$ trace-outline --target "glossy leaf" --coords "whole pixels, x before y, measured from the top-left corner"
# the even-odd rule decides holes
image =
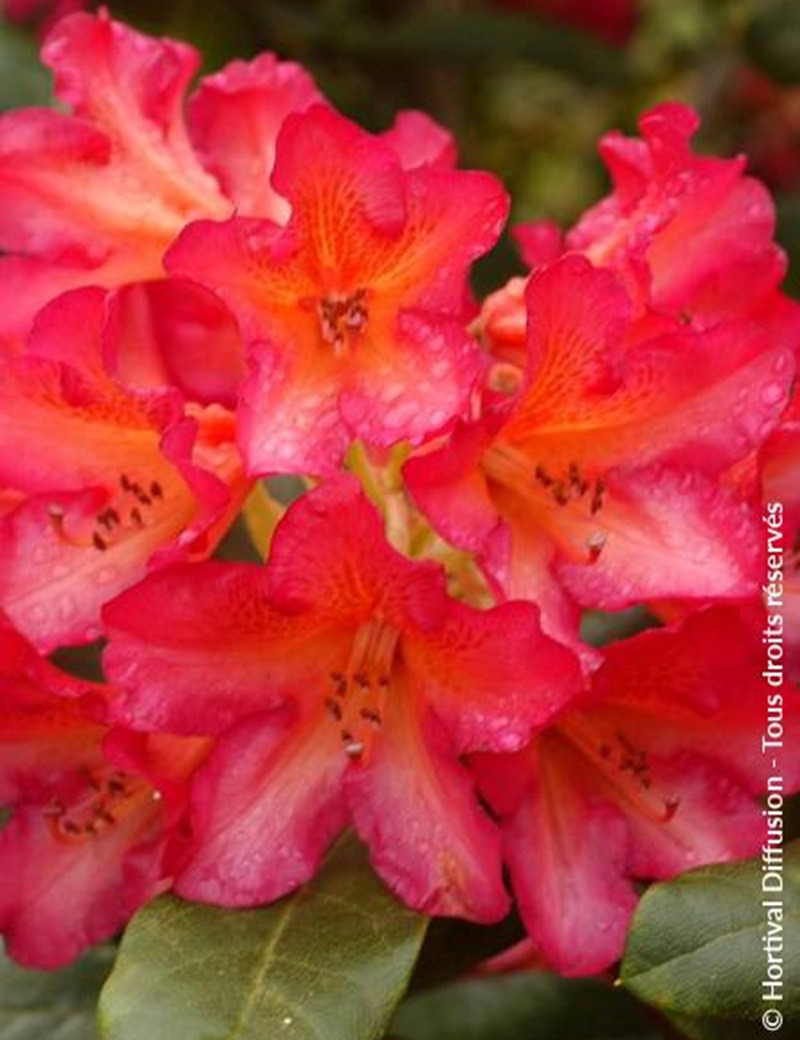
[[[393,1024],[394,1033],[408,1040],[566,1040],[590,1035],[593,1040],[659,1040],[659,1035],[625,994],[607,984],[586,979],[570,980],[546,973],[530,972],[514,975],[469,979],[416,995],[402,1003]],[[591,1034],[585,1032],[591,1022]]]
[[[56,972],[29,971],[21,968],[0,954],[0,1040],[93,1040],[97,1035],[95,1029],[95,1011],[98,994],[112,964],[114,952],[111,947],[99,947],[77,963],[64,970]]]
[[[768,1008],[778,1008],[787,1024],[800,1019],[800,840],[785,846],[781,892],[762,891],[762,860],[698,869],[669,882],[655,885],[646,892],[633,919],[620,979],[631,993],[665,1013],[686,1033],[701,1040],[740,1040],[762,1034],[761,1015]],[[767,955],[763,943],[769,932],[773,955],[783,957],[782,1002],[762,1002],[762,983],[767,977]],[[782,929],[777,921],[768,926],[768,911],[762,901],[779,901],[783,908]]]
[[[50,95],[50,75],[39,62],[37,46],[31,35],[23,30],[12,26],[0,19],[0,111],[16,106],[44,104],[48,102]]]
[[[375,878],[360,847],[346,843],[337,846],[319,877],[294,895],[266,908],[234,911],[184,902],[168,896],[155,901],[135,916],[123,939],[117,965],[100,999],[101,1033],[106,1040],[270,1040],[376,1040],[384,1034],[395,1007],[405,989],[425,933],[426,919],[402,907]]]

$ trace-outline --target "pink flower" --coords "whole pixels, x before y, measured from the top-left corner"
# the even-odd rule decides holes
[[[61,291],[86,284],[114,287],[127,282],[163,277],[163,253],[187,222],[198,217],[220,219],[253,206],[264,216],[283,220],[287,207],[268,184],[276,135],[286,114],[318,100],[319,95],[307,74],[297,66],[264,54],[248,65],[239,61],[202,82],[184,117],[184,93],[200,61],[193,47],[174,41],[153,39],[109,18],[104,11],[96,16],[80,13],[61,20],[46,38],[42,59],[54,70],[56,95],[69,112],[27,108],[0,116],[0,248],[9,255],[0,261],[3,284],[0,341],[23,337],[37,308]]]
[[[99,289],[75,290],[40,311],[25,354],[6,359],[0,394],[0,485],[6,489],[7,504],[0,514],[0,604],[22,632],[44,651],[64,643],[88,641],[100,635],[100,609],[105,601],[140,578],[148,568],[177,559],[208,556],[236,514],[248,489],[234,442],[234,415],[217,405],[204,406],[187,401],[176,389],[163,387],[164,368],[178,375],[188,367],[185,349],[201,352],[205,341],[213,354],[224,332],[218,309],[197,316],[197,289],[176,284],[161,287],[162,322],[134,322],[147,303],[147,288],[135,287],[108,294]],[[180,325],[193,315],[199,323]]]
[[[199,739],[128,734],[103,724],[110,688],[73,679],[38,656],[0,614],[0,802],[13,811],[0,833],[0,928],[11,956],[30,967],[55,968],[72,960],[88,946],[112,936],[140,905],[169,885],[165,856],[167,839],[185,801],[184,780],[202,758],[208,742]]]
[[[513,372],[508,393],[489,392],[481,420],[458,427],[448,443],[407,463],[404,471],[413,497],[441,533],[460,547],[476,552],[496,586],[512,597],[532,598],[541,604],[546,632],[566,640],[574,638],[579,604],[611,610],[658,598],[741,598],[753,593],[762,580],[755,509],[721,484],[719,473],[762,441],[777,423],[795,371],[791,352],[773,344],[759,326],[734,321],[703,331],[672,325],[656,336],[649,321],[634,321],[631,300],[612,271],[594,268],[584,257],[569,255],[537,269],[526,288],[527,338],[523,370],[500,364],[491,385],[500,388]]]
[[[689,107],[668,102],[651,109],[640,118],[641,140],[612,132],[601,138],[600,151],[614,183],[612,193],[585,213],[566,237],[562,249],[581,252],[596,265],[610,267],[621,276],[639,313],[649,311],[701,327],[735,317],[757,317],[770,308],[786,267],[784,255],[774,242],[774,205],[762,183],[744,175],[745,158],[724,159],[696,156],[690,151],[690,139],[700,121]],[[516,232],[531,265],[540,261],[542,236],[536,225],[522,226]],[[550,251],[552,225],[546,225]],[[797,318],[792,328],[796,343]]]
[[[239,318],[254,371],[243,390],[241,444],[251,473],[291,471],[325,474],[335,471],[354,437],[384,447],[405,439],[416,442],[468,409],[469,396],[481,368],[481,356],[463,325],[468,265],[495,242],[506,216],[507,200],[500,184],[487,174],[449,169],[424,132],[422,148],[410,149],[400,126],[387,138],[374,137],[327,108],[315,107],[287,119],[278,138],[272,185],[292,207],[287,225],[237,216],[223,223],[198,220],[185,230],[165,261],[170,272],[191,278],[219,292]]]
[[[476,766],[489,801],[502,816],[505,852],[518,905],[532,941],[527,948],[563,975],[586,975],[604,970],[620,957],[636,897],[635,879],[666,879],[700,865],[723,862],[757,853],[765,837],[765,823],[758,796],[764,793],[770,769],[761,747],[765,716],[764,655],[757,613],[746,618],[730,608],[715,608],[692,616],[677,629],[651,630],[607,647],[603,664],[593,676],[582,705],[566,712],[517,756],[485,756]],[[787,686],[778,692],[784,699],[787,750],[800,736],[800,719]],[[800,763],[788,752],[781,761],[786,792],[800,787]]]
[[[448,598],[438,566],[406,560],[385,543],[381,521],[351,479],[343,476],[307,494],[291,507],[275,533],[267,567],[209,563],[158,572],[108,605],[104,617],[111,638],[104,666],[126,695],[115,709],[117,718],[139,729],[220,736],[218,747],[196,778],[192,796],[193,843],[175,889],[186,897],[232,906],[256,904],[277,898],[311,876],[332,840],[350,820],[370,848],[375,868],[402,899],[425,912],[494,921],[506,911],[496,830],[481,808],[458,756],[481,749],[516,749],[568,699],[579,677],[574,657],[540,634],[535,606],[513,602],[483,613]]]

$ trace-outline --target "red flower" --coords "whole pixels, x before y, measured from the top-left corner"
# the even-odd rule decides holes
[[[350,479],[343,477],[308,494],[292,506],[276,532],[267,567],[213,563],[161,571],[113,601],[104,612],[111,640],[104,660],[108,673],[127,694],[116,716],[139,729],[220,735],[219,746],[197,778],[192,797],[193,844],[190,861],[177,880],[176,890],[185,896],[226,905],[247,905],[274,899],[310,877],[331,840],[350,820],[371,849],[375,867],[403,900],[429,913],[458,914],[480,920],[498,919],[506,909],[495,828],[480,808],[459,755],[481,749],[516,749],[561,706],[574,688],[579,674],[572,654],[540,635],[534,606],[515,602],[482,613],[446,597],[442,572],[433,564],[408,561],[386,545],[379,517]]]
[[[718,608],[692,616],[678,629],[652,630],[609,646],[580,709],[568,711],[518,756],[486,756],[476,765],[490,802],[502,814],[506,854],[520,911],[539,956],[563,975],[598,973],[619,959],[636,897],[633,879],[666,879],[703,864],[723,862],[757,853],[764,839],[765,822],[757,797],[765,792],[769,767],[761,748],[764,721],[763,648],[757,624],[748,625],[734,609]],[[800,718],[787,688],[783,688],[787,749],[800,737]],[[782,764],[786,792],[800,787],[800,764],[795,756],[787,755]]]
[[[108,295],[99,289],[78,290],[61,297],[40,312],[25,355],[6,360],[0,393],[0,486],[5,486],[8,503],[0,517],[0,605],[40,649],[97,638],[100,607],[113,595],[139,579],[150,566],[176,559],[204,557],[213,549],[239,508],[248,487],[233,440],[233,416],[218,406],[203,407],[187,402],[177,390],[160,385],[164,366],[178,373],[185,368],[179,314],[195,313],[196,290],[175,285],[163,287],[164,327],[173,333],[168,350],[159,342],[158,323],[133,326],[130,318],[145,304],[146,289],[135,288]],[[220,337],[219,319],[190,328],[192,350]]]
[[[455,544],[479,553],[489,574],[509,596],[533,598],[542,605],[546,630],[565,639],[573,638],[578,610],[563,588],[585,606],[615,609],[657,598],[743,597],[760,585],[760,555],[754,510],[720,484],[719,473],[762,441],[777,421],[794,373],[792,353],[772,345],[763,330],[745,323],[725,323],[703,332],[675,326],[650,339],[650,322],[633,322],[631,303],[615,275],[569,255],[533,274],[527,288],[527,353],[525,370],[516,377],[518,391],[498,404],[494,394],[481,421],[457,428],[449,444],[408,462],[404,470],[413,496],[439,530]]]
[[[0,261],[3,285],[0,339],[24,336],[33,314],[42,304],[64,290],[88,284],[108,287],[163,276],[162,257],[167,247],[189,220],[202,216],[219,219],[252,206],[262,215],[283,220],[287,205],[268,186],[275,138],[285,115],[319,99],[309,76],[295,64],[279,62],[264,54],[248,65],[238,61],[203,82],[188,109],[188,127],[183,112],[184,93],[200,61],[192,47],[172,40],[155,40],[101,14],[78,14],[60,20],[44,43],[43,60],[54,70],[56,95],[69,112],[27,108],[0,116],[0,249],[11,254]]]
[[[783,253],[774,242],[774,206],[765,186],[744,174],[745,157],[726,159],[696,156],[690,151],[690,139],[700,122],[695,112],[686,106],[670,103],[657,106],[640,117],[641,140],[612,132],[602,138],[599,149],[615,185],[611,194],[587,211],[565,238],[565,249],[582,252],[594,265],[612,267],[622,278],[639,314],[648,311],[700,327],[735,317],[767,317],[786,267]],[[532,266],[542,259],[543,233],[537,225],[522,226],[515,231]],[[546,259],[552,259],[552,225],[545,225]],[[790,332],[797,342],[798,319],[795,315]]]
[[[25,965],[53,969],[73,959],[87,947],[113,935],[140,905],[169,885],[165,857],[167,838],[185,800],[183,781],[202,758],[208,742],[191,738],[141,736],[112,730],[102,722],[111,689],[71,678],[40,658],[0,614],[0,803],[13,811],[0,833],[0,927],[11,955]]]
[[[465,410],[482,362],[463,325],[468,264],[494,244],[506,215],[507,199],[499,183],[485,173],[453,171],[440,161],[431,166],[429,145],[415,152],[397,129],[387,140],[371,136],[329,109],[316,107],[287,119],[279,136],[272,183],[292,207],[286,227],[267,220],[234,217],[226,223],[194,222],[167,254],[168,270],[194,279],[218,291],[236,313],[249,346],[254,373],[243,389],[242,446],[251,472],[299,471],[324,474],[335,471],[353,437],[383,447],[404,439],[416,442]]]

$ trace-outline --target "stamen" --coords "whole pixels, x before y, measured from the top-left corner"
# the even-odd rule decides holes
[[[607,535],[601,532],[593,532],[587,539],[586,543],[589,556],[588,563],[593,564],[597,562],[607,541]]]
[[[612,736],[604,733],[601,724],[592,722],[575,713],[557,724],[557,730],[578,752],[596,768],[612,792],[621,802],[653,823],[665,824],[675,816],[681,800],[673,794],[662,794],[654,782],[646,749],[635,745],[622,730],[615,730]]]
[[[147,789],[146,782],[116,771],[109,773],[97,773],[87,769],[82,772],[86,788],[82,797],[78,797],[68,807],[61,798],[55,798],[42,809],[42,815],[49,821],[55,837],[68,841],[83,840],[88,837],[96,837],[118,823],[122,815],[132,810],[134,804]]]
[[[359,625],[354,635],[348,660],[344,669],[330,671],[331,686],[324,700],[325,711],[339,727],[343,748],[347,755],[364,763],[368,760],[373,739],[383,722],[385,701],[390,692],[392,670],[399,634],[394,627],[381,620],[371,619]]]
[[[332,293],[315,302],[320,326],[320,332],[323,342],[332,346],[335,356],[342,356],[345,352],[345,339],[348,334],[361,335],[368,324],[367,289],[359,288],[350,294]]]

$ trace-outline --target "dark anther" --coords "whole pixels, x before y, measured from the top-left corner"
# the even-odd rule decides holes
[[[107,548],[107,544],[98,532],[94,532],[92,537],[92,541],[95,548],[101,551],[105,551]]]
[[[603,480],[599,479],[596,482],[590,506],[590,511],[593,516],[603,507],[603,499],[605,491],[605,484]]]
[[[337,721],[341,721],[343,713],[340,704],[332,697],[325,698],[325,706],[331,716]]]
[[[553,478],[549,476],[541,465],[537,465],[534,470],[534,474],[537,481],[542,484],[545,488],[551,486],[554,482]]]
[[[133,486],[130,480],[126,474],[122,474],[120,477],[120,484],[123,490],[127,491],[131,490]]]
[[[163,499],[163,490],[161,486],[156,480],[151,482],[150,489],[150,493],[153,498]]]
[[[140,511],[137,506],[130,510],[130,517],[135,523],[138,527],[143,527],[143,519]]]
[[[671,797],[665,800],[665,822],[671,821],[680,805],[680,799],[676,797]]]

